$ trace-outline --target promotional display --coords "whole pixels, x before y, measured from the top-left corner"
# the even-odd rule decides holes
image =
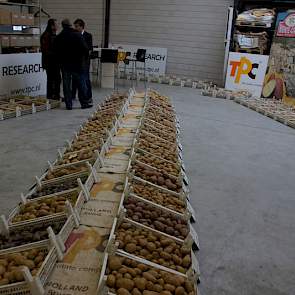
[[[160,75],[164,75],[166,72],[167,52],[167,48],[161,48],[149,47],[133,45],[113,44],[113,47],[132,53],[130,55],[131,60],[136,58],[136,53],[138,49],[146,49],[146,73],[149,74]],[[120,71],[125,71],[126,68],[126,74],[131,74],[132,70],[132,61],[128,64],[124,64],[124,62],[120,62],[119,67]],[[137,63],[137,73],[143,73],[144,67],[143,63]]]
[[[235,90],[233,91],[245,90],[249,91],[253,95],[251,96],[260,97],[262,91],[263,83],[267,67],[268,60],[268,56],[262,55],[251,54],[243,53],[230,52],[228,62],[226,81],[225,89],[230,90]]]
[[[283,99],[283,102],[290,105],[295,105],[295,11],[291,12],[283,12],[278,14],[276,26],[276,30],[271,49],[268,72],[265,78],[263,90],[263,97],[268,98]]]
[[[17,96],[27,95],[30,96],[44,95],[46,92],[46,74],[41,65],[41,53],[33,53],[29,54],[4,54],[0,55],[0,95]]]

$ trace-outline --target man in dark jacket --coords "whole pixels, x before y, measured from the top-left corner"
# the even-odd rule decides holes
[[[89,72],[90,70],[90,58],[93,51],[93,39],[91,34],[85,31],[85,22],[81,19],[77,19],[74,23],[75,28],[82,36],[87,45],[89,53],[89,58],[85,60],[85,67],[83,68],[83,72],[81,76],[81,79],[85,80],[87,91],[86,90],[87,95],[88,103],[92,105],[92,90]],[[77,88],[75,84],[73,86],[73,98],[75,98]]]
[[[81,34],[73,29],[69,20],[67,19],[62,21],[62,25],[63,29],[61,33],[57,35],[55,42],[55,50],[58,56],[59,61],[61,66],[63,82],[63,87],[65,103],[68,110],[72,110],[72,81],[76,82],[79,93],[79,100],[82,108],[88,108],[93,106],[88,104],[88,102],[86,90],[86,86],[84,81],[80,79],[81,74],[83,71],[86,59],[88,59],[89,51],[87,46]]]
[[[57,21],[54,19],[49,19],[45,30],[40,39],[41,46],[42,60],[42,68],[46,71],[47,77],[47,98],[50,99],[60,100],[60,85],[61,81],[60,68],[58,62],[57,57],[54,52],[54,42],[56,37],[56,33],[58,28]]]

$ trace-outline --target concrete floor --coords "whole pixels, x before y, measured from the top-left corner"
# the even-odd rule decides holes
[[[295,131],[255,112],[229,101],[199,96],[197,90],[152,84],[151,86],[172,97],[174,101],[181,123],[185,162],[190,182],[191,197],[193,206],[197,210],[198,218],[197,228],[201,244],[201,250],[198,255],[202,274],[200,288],[202,295],[295,295],[295,181]],[[7,213],[9,208],[16,204],[21,191],[26,190],[33,181],[33,175],[39,175],[46,167],[46,160],[55,160],[57,148],[62,146],[89,114],[91,110],[75,110],[71,112],[58,110],[26,117],[0,122],[0,159],[2,166],[0,171],[1,183],[0,200],[1,212]],[[100,99],[109,91],[97,89],[96,94]]]

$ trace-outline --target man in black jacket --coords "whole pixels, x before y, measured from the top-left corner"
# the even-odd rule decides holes
[[[61,67],[63,82],[63,87],[65,103],[68,110],[72,110],[72,81],[76,81],[79,94],[79,100],[82,108],[86,108],[91,107],[88,102],[85,83],[79,78],[83,72],[85,66],[85,62],[89,57],[89,50],[85,42],[80,33],[79,33],[73,29],[69,20],[66,19],[62,21],[62,32],[58,34],[55,40],[55,50]]]
[[[46,70],[47,78],[47,98],[49,99],[60,100],[60,89],[61,77],[59,65],[57,58],[54,52],[54,44],[58,27],[56,19],[49,19],[47,26],[44,32],[41,36],[40,41],[42,56],[42,69]]]
[[[85,60],[85,67],[83,68],[83,72],[81,76],[81,79],[85,81],[86,86],[87,90],[86,92],[89,105],[90,104],[92,104],[92,90],[89,72],[90,68],[90,58],[93,51],[93,39],[91,34],[85,31],[85,22],[81,19],[77,19],[74,23],[75,28],[82,36],[84,40],[87,45],[89,53],[89,58]],[[73,89],[73,93],[72,97],[75,98],[76,94],[77,87],[74,82]]]

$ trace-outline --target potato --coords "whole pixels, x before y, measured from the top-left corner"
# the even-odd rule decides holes
[[[146,278],[142,277],[144,278],[136,278],[134,279],[134,283],[136,287],[137,288],[142,291],[145,290],[147,281]]]
[[[157,280],[156,279],[152,274],[148,272],[144,272],[143,275],[143,276],[147,281],[151,281],[152,283],[156,283]]]
[[[130,295],[130,293],[127,289],[123,288],[119,288],[117,291],[117,294],[120,295]]]
[[[187,255],[183,258],[182,262],[182,266],[186,268],[188,268],[191,264],[191,259],[189,255]]]
[[[130,253],[132,253],[136,251],[136,244],[132,243],[129,243],[125,245],[125,250]]]
[[[144,292],[143,290],[143,295],[159,295],[159,293],[157,292],[145,290]]]
[[[171,284],[166,283],[164,286],[164,289],[173,293],[175,289],[175,286]]]
[[[186,293],[184,288],[180,286],[176,288],[175,291],[175,295],[185,295]]]
[[[142,293],[136,288],[134,288],[131,293],[133,295],[141,295]]]
[[[6,269],[4,266],[0,264],[0,276],[1,276],[5,273]]]
[[[108,262],[109,260],[109,266],[111,270],[117,270],[121,267],[122,267],[121,259],[118,257],[114,257],[110,256]]]
[[[121,279],[116,280],[116,287],[119,288],[123,288],[129,291],[133,290],[134,284],[133,280],[124,278],[119,278]]]
[[[187,292],[189,293],[194,291],[194,287],[192,283],[188,281],[185,281],[184,285]]]
[[[116,277],[114,275],[110,274],[111,275],[108,275],[106,283],[108,287],[113,288],[115,287],[116,281]]]

